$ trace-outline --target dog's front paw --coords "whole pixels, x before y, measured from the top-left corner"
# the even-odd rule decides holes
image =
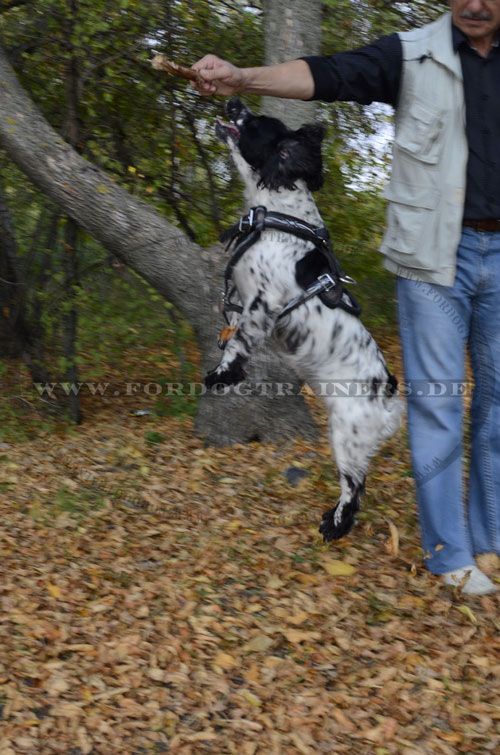
[[[335,539],[340,539],[349,533],[355,523],[355,516],[359,508],[350,502],[342,504],[339,502],[334,508],[329,510],[323,514],[321,523],[318,531],[323,535],[324,541],[328,542]]]
[[[218,385],[234,385],[244,381],[246,376],[239,360],[234,360],[226,369],[218,367],[207,374],[204,381],[206,387],[210,389]]]

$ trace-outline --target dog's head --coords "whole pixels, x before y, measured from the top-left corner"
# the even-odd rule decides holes
[[[321,124],[305,125],[295,131],[290,129],[278,119],[265,116],[255,116],[236,96],[226,102],[225,113],[231,123],[218,120],[216,127],[217,136],[240,154],[258,178],[258,186],[276,191],[283,189],[292,190],[296,188],[296,181],[303,179],[311,191],[319,189],[323,183],[321,145],[324,134],[324,128]]]

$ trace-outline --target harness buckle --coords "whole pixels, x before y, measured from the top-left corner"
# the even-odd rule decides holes
[[[221,291],[218,303],[218,310],[220,314],[224,313],[227,296],[225,291]]]
[[[252,230],[255,226],[259,230],[263,230],[263,223],[268,209],[264,206],[251,207],[247,215],[241,217],[239,223],[239,233]]]
[[[321,274],[317,279],[317,283],[315,286],[311,286],[310,290],[319,284],[318,289],[320,291],[327,292],[335,288],[336,282],[329,273]]]
[[[242,233],[248,227],[250,230],[253,226],[254,218],[254,208],[251,208],[246,216],[241,216],[239,223],[239,232]]]

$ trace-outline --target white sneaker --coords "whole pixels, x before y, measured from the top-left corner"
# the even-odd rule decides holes
[[[473,564],[442,574],[444,584],[460,588],[463,594],[476,595],[486,595],[494,593],[498,590],[497,586],[474,564]]]

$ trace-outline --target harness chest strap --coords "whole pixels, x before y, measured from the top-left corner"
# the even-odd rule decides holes
[[[311,242],[323,254],[328,271],[318,277],[316,281],[301,294],[286,305],[278,317],[284,316],[314,296],[324,293],[335,291],[334,297],[329,294],[328,301],[323,302],[332,308],[339,306],[354,315],[359,316],[361,309],[353,295],[344,288],[344,283],[356,284],[353,279],[343,273],[339,262],[334,254],[328,230],[324,227],[315,227],[298,218],[277,212],[268,212],[264,206],[258,206],[250,209],[249,213],[223,233],[220,238],[223,243],[227,243],[226,252],[235,241],[235,247],[227,265],[225,273],[225,290],[223,294],[223,313],[230,311],[242,312],[242,307],[231,302],[231,292],[229,292],[229,285],[234,267],[244,254],[260,237],[263,230],[270,229],[282,231]]]

